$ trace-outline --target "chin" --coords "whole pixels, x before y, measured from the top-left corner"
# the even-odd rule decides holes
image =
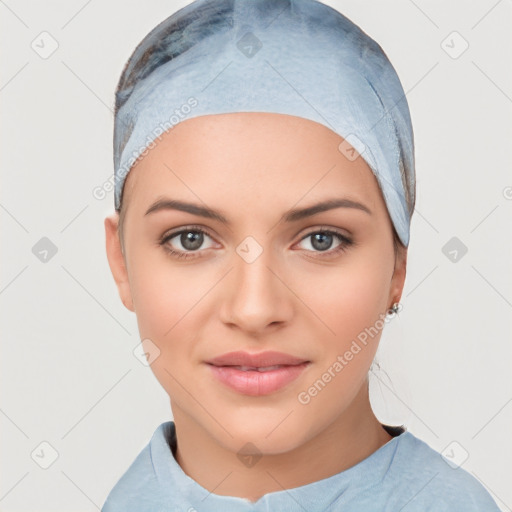
[[[261,454],[279,454],[291,451],[304,443],[311,428],[308,424],[308,419],[302,415],[301,407],[293,406],[285,407],[281,404],[274,407],[239,407],[222,410],[222,428],[208,417],[208,425],[204,425],[207,430],[213,434],[224,448],[236,453],[248,443],[254,445]]]

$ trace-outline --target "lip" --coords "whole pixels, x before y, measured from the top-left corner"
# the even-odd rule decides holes
[[[227,353],[216,357],[207,361],[207,363],[217,366],[240,366],[261,367],[265,367],[277,365],[295,365],[307,362],[310,362],[306,359],[297,357],[284,353],[272,351],[268,351],[257,353],[250,353],[243,351],[236,351]]]
[[[301,375],[311,362],[305,359],[279,352],[268,351],[253,354],[241,351],[225,353],[206,362],[213,374],[221,383],[242,394],[253,396],[268,395],[281,389]],[[260,368],[277,367],[264,370],[259,370]]]

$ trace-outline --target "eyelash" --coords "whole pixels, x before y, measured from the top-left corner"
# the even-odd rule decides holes
[[[321,254],[320,258],[326,258],[333,257],[346,251],[351,247],[355,245],[355,242],[351,239],[337,231],[332,229],[322,227],[308,233],[300,239],[300,242],[315,234],[319,233],[333,235],[339,239],[340,243],[336,248],[323,251],[306,251]],[[199,226],[188,226],[184,228],[169,234],[164,234],[159,241],[159,245],[163,247],[165,251],[169,253],[172,257],[188,259],[198,257],[196,255],[200,250],[184,252],[185,251],[177,251],[169,247],[166,243],[170,240],[181,234],[190,232],[203,234],[213,238],[208,232]],[[313,256],[316,258],[319,256]]]

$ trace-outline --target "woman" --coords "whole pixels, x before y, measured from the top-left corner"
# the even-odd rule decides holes
[[[497,506],[480,483],[461,468],[454,469],[436,452],[402,426],[383,425],[371,410],[367,377],[384,327],[400,310],[415,194],[413,134],[408,106],[399,79],[380,46],[340,13],[316,1],[198,1],[173,14],[147,35],[127,62],[117,89],[114,143],[116,213],[105,219],[108,260],[124,306],[136,314],[146,356],[154,374],[169,395],[174,421],[163,423],[108,496],[102,511],[153,510],[225,511],[428,510],[498,511]]]

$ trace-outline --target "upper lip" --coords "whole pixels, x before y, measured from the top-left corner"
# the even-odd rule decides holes
[[[280,365],[296,365],[305,363],[310,361],[303,358],[296,357],[289,354],[272,351],[268,351],[257,353],[250,353],[242,351],[236,351],[223,354],[207,361],[207,363],[216,366],[245,366],[259,368]]]

